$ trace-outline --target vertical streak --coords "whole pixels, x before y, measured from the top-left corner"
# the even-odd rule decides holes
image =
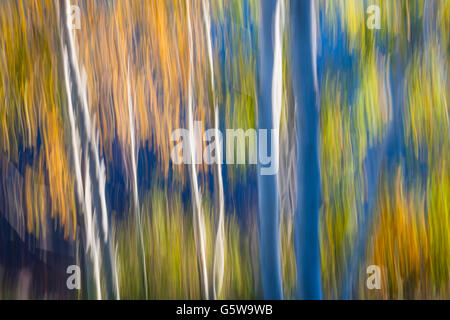
[[[82,175],[81,172],[81,153],[79,135],[76,128],[74,110],[73,110],[71,89],[69,75],[69,65],[66,46],[63,49],[63,61],[65,84],[66,92],[68,100],[68,110],[71,135],[72,153],[74,161],[76,188],[76,195],[79,209],[83,211],[84,232],[83,239],[84,239],[87,261],[88,274],[93,274],[97,299],[101,299],[101,289],[99,268],[100,260],[98,252],[98,248],[93,230],[92,223],[91,211],[88,209],[86,201],[86,196],[89,196],[91,191],[86,189],[86,195],[85,197]],[[89,177],[86,177],[86,187],[90,188]],[[93,272],[88,269],[92,268]],[[90,207],[90,200],[89,202],[89,209]]]
[[[148,297],[148,290],[146,266],[145,254],[145,250],[141,220],[141,214],[140,210],[138,193],[137,174],[137,165],[135,145],[135,136],[133,104],[132,101],[130,84],[129,69],[128,65],[127,79],[128,101],[129,120],[129,124],[131,144],[131,158],[133,178],[133,188],[134,209],[135,215],[136,225],[138,232],[138,237],[141,260],[143,271],[145,292],[146,300]]]
[[[277,137],[279,137],[280,123],[282,103],[283,80],[282,59],[282,45],[281,41],[282,37],[282,26],[284,18],[284,4],[283,0],[277,0],[274,25],[274,56],[272,80],[272,86],[271,90],[272,94],[272,103],[273,125],[274,130],[277,132]],[[279,139],[274,139],[275,144],[271,147],[274,152],[273,159],[277,163],[274,168],[278,168],[279,156]]]
[[[316,54],[316,34],[314,0],[292,0],[291,5],[291,58],[293,71],[293,84],[296,106],[298,149],[297,163],[298,203],[295,219],[295,230],[294,234],[297,269],[297,281],[298,299],[322,299],[319,235],[319,216],[321,185],[319,147],[319,95],[317,83]]]
[[[67,48],[68,56],[68,63],[71,82],[75,89],[76,95],[76,102],[75,106],[78,107],[82,117],[80,134],[81,148],[84,152],[84,157],[87,166],[91,170],[88,176],[92,185],[92,193],[93,199],[92,204],[94,208],[93,215],[96,218],[95,231],[99,233],[98,237],[102,240],[101,249],[102,257],[106,262],[104,266],[106,285],[108,293],[108,297],[119,298],[118,277],[116,269],[114,254],[111,245],[111,238],[109,233],[108,218],[105,194],[105,188],[106,180],[104,163],[100,159],[98,148],[98,131],[96,134],[95,127],[91,122],[88,104],[87,94],[86,73],[84,69],[80,70],[71,28],[70,13],[70,4],[69,0],[60,0],[61,10],[60,16],[62,25],[61,36],[62,45]]]
[[[85,192],[84,196],[86,207],[84,218],[87,228],[87,237],[89,237],[88,246],[88,250],[90,253],[93,260],[93,269],[94,277],[96,284],[96,298],[100,301],[102,298],[101,286],[100,279],[100,266],[101,262],[100,251],[100,245],[99,240],[95,232],[97,230],[96,221],[94,220],[95,208],[93,213],[92,210],[92,202],[91,198],[92,190],[91,180],[89,172],[89,162],[86,161],[85,176],[85,184],[84,188]]]
[[[198,251],[201,267],[201,273],[203,281],[203,288],[206,299],[209,299],[208,280],[206,260],[206,254],[205,243],[206,235],[204,218],[202,213],[200,196],[198,187],[196,167],[196,143],[194,135],[193,120],[193,107],[192,88],[193,66],[193,46],[192,31],[189,7],[189,0],[187,0],[186,5],[188,25],[189,53],[188,91],[188,116],[189,138],[190,152],[191,160],[190,173],[194,199],[193,203],[194,219],[194,224],[197,229],[195,233],[196,239],[196,246]]]
[[[282,68],[280,67],[281,59],[281,38],[279,29],[281,7],[280,0],[268,0],[261,3],[261,20],[259,32],[259,62],[260,78],[258,100],[258,129],[262,132],[267,131],[270,143],[272,152],[272,161],[276,162],[273,166],[278,169],[278,134],[280,117]],[[261,274],[264,299],[282,299],[283,295],[281,271],[279,207],[278,174],[267,175],[263,174],[264,165],[259,156],[258,165],[258,203]],[[260,140],[258,142],[258,150],[263,145]]]
[[[209,66],[210,64],[211,83],[214,105],[214,118],[216,150],[217,158],[216,169],[217,181],[219,192],[219,221],[216,235],[213,268],[213,291],[214,299],[217,299],[220,293],[223,281],[224,269],[224,196],[222,174],[221,166],[222,162],[222,147],[220,139],[216,139],[219,135],[219,113],[215,94],[214,79],[214,68],[213,63],[210,24],[209,2],[205,0],[203,2],[203,9],[206,32]]]

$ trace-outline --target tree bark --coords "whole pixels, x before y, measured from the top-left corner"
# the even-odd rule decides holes
[[[261,270],[263,293],[265,299],[282,299],[283,295],[281,271],[280,252],[280,219],[278,193],[278,174],[266,175],[262,174],[262,169],[264,165],[258,156],[258,207],[259,217],[260,251]],[[272,136],[275,133],[271,130],[278,128],[276,110],[274,104],[274,95],[273,86],[275,67],[275,44],[273,40],[275,37],[275,24],[278,1],[276,0],[261,1],[261,18],[259,33],[259,69],[260,75],[258,106],[258,130],[267,130],[268,143],[268,150],[275,150],[275,154],[271,154],[272,160],[278,161],[278,154],[277,149],[272,146],[273,141]],[[261,146],[261,142],[258,136],[258,151]],[[277,145],[278,137],[274,137]]]
[[[320,162],[319,153],[319,94],[317,84],[315,45],[315,21],[314,4],[312,0],[292,0],[290,9],[291,35],[291,58],[293,85],[296,104],[297,137],[298,141],[297,173],[298,189],[298,204],[295,219],[295,229],[294,233],[297,268],[298,299],[322,299],[319,236],[319,212],[321,192]]]
[[[79,146],[73,144],[74,152],[78,147],[81,151],[75,161],[81,162],[76,167],[78,197],[83,211],[86,230],[90,245],[88,250],[93,250],[96,257],[94,261],[94,273],[99,280],[100,265],[101,259],[103,268],[106,287],[106,299],[119,299],[119,292],[114,253],[112,249],[109,228],[108,214],[106,206],[105,189],[105,167],[99,156],[97,135],[90,116],[87,97],[86,79],[80,70],[71,28],[70,13],[70,4],[68,0],[59,0],[60,9],[61,41],[64,58],[64,64],[66,68],[66,85],[69,101],[69,110],[73,104],[73,114],[72,135],[76,134],[79,139]],[[81,177],[82,171],[81,166],[85,168],[85,184],[81,186]],[[101,298],[101,291],[97,282],[97,298]],[[84,167],[80,164],[84,158]]]

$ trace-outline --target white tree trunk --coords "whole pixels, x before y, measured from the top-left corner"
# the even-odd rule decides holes
[[[223,182],[221,166],[222,162],[222,145],[218,138],[220,133],[219,126],[219,112],[215,93],[214,76],[214,68],[212,52],[210,23],[209,1],[204,0],[203,3],[203,8],[208,54],[208,59],[210,68],[211,80],[211,85],[213,96],[215,140],[216,146],[216,166],[214,174],[215,186],[215,190],[218,190],[218,223],[215,243],[213,267],[213,298],[217,299],[220,294],[223,282],[224,271],[225,247],[224,241],[225,237],[224,220],[224,199]]]
[[[84,70],[80,71],[75,45],[71,28],[72,24],[70,18],[70,4],[68,0],[60,0],[61,44],[63,52],[66,81],[66,90],[68,95],[69,115],[71,112],[71,121],[72,144],[77,185],[77,196],[79,207],[82,211],[84,218],[86,245],[86,250],[90,250],[94,266],[94,277],[96,278],[97,294],[98,299],[102,298],[99,282],[100,276],[100,263],[103,267],[107,291],[106,298],[119,298],[118,278],[116,270],[116,263],[111,245],[108,217],[105,194],[105,185],[106,181],[104,164],[101,160],[98,149],[98,135],[92,122],[89,111],[87,94],[86,77]],[[84,159],[85,177],[85,186],[81,184],[81,159]],[[71,94],[73,89],[74,95]]]
[[[197,152],[196,139],[194,133],[193,110],[192,81],[193,83],[193,41],[192,30],[189,7],[189,0],[187,0],[186,3],[188,26],[189,58],[188,85],[188,115],[189,145],[191,161],[189,168],[191,183],[191,187],[193,199],[194,227],[195,240],[200,266],[200,270],[202,281],[202,285],[205,299],[209,299],[209,293],[208,278],[206,258],[206,236],[205,223],[201,203],[200,195],[197,178],[196,161]]]
[[[138,238],[142,272],[143,279],[141,280],[144,282],[145,294],[146,299],[148,299],[148,290],[146,266],[145,254],[145,250],[141,220],[141,215],[139,203],[138,189],[137,178],[137,152],[135,146],[135,136],[134,117],[133,104],[131,94],[129,70],[128,67],[127,80],[128,100],[129,122],[130,135],[131,145],[131,156],[132,174],[133,182],[132,180],[133,203],[134,210],[137,230],[138,232]]]

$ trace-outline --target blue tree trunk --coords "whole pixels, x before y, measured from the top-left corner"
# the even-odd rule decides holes
[[[296,102],[296,112],[298,147],[297,165],[298,199],[297,211],[295,217],[295,230],[294,234],[297,271],[298,299],[322,299],[319,236],[319,214],[321,186],[319,151],[319,117],[318,94],[317,89],[314,84],[316,79],[315,58],[313,51],[312,27],[311,0],[293,0],[290,7],[291,37],[291,61],[294,93]]]
[[[261,274],[262,278],[263,294],[265,299],[283,299],[280,256],[279,217],[278,189],[277,174],[271,175],[261,175],[261,168],[263,164],[258,161],[258,208],[259,214],[260,248]],[[274,62],[274,53],[273,36],[276,4],[277,0],[266,0],[261,2],[261,17],[259,33],[259,73],[260,78],[258,104],[258,129],[267,129],[268,137],[268,150],[272,150],[271,141],[271,129],[273,129],[272,88],[272,81]],[[257,144],[259,149],[260,143]]]

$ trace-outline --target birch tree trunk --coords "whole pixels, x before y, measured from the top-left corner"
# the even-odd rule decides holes
[[[194,231],[195,241],[199,264],[200,268],[201,284],[202,289],[205,299],[209,299],[209,292],[208,277],[206,257],[206,237],[205,222],[202,210],[201,199],[198,184],[198,180],[196,167],[197,159],[197,138],[194,132],[194,123],[193,119],[194,115],[193,96],[193,74],[194,70],[193,57],[193,39],[189,5],[189,0],[187,0],[186,5],[188,29],[189,58],[188,81],[188,104],[187,102],[188,113],[186,119],[189,132],[189,147],[191,164],[189,164],[189,173],[190,177],[194,220]]]
[[[290,8],[291,36],[291,53],[293,85],[296,107],[298,150],[297,162],[298,200],[297,211],[295,217],[295,229],[294,233],[297,268],[298,299],[322,299],[319,237],[319,213],[321,190],[319,143],[319,97],[316,66],[316,35],[314,2],[310,0],[292,0]]]
[[[269,0],[261,2],[261,18],[259,32],[259,66],[260,78],[258,98],[258,130],[267,130],[267,150],[273,150],[272,161],[278,161],[278,136],[281,101],[281,85],[280,81],[281,63],[281,41],[279,31],[281,0]],[[258,139],[258,201],[261,273],[262,277],[263,294],[265,299],[282,299],[283,295],[281,271],[280,248],[280,219],[278,193],[278,174],[264,174],[263,170],[266,164],[261,162],[261,134]]]
[[[129,68],[128,66],[127,80],[128,100],[129,122],[130,133],[131,149],[131,153],[132,177],[133,207],[136,224],[138,235],[138,244],[140,257],[142,278],[141,280],[144,284],[145,296],[148,300],[148,292],[147,273],[145,255],[145,250],[142,226],[141,221],[141,214],[140,210],[138,190],[137,175],[137,166],[138,168],[137,157],[138,153],[135,146],[136,142],[135,136],[134,115],[133,105],[131,93],[130,82]]]
[[[219,138],[220,134],[219,125],[219,111],[215,92],[214,75],[214,68],[212,52],[211,33],[211,26],[209,0],[203,0],[203,8],[208,55],[208,59],[210,67],[211,83],[211,89],[213,97],[213,111],[214,109],[213,118],[215,134],[216,154],[216,160],[214,174],[214,186],[216,209],[218,206],[218,222],[214,249],[213,272],[213,290],[212,294],[214,299],[218,298],[222,288],[224,272],[225,247],[224,216],[224,196],[222,172],[222,161],[223,157],[222,152],[223,148],[222,143]]]
[[[98,134],[95,129],[89,112],[85,71],[80,72],[72,31],[72,23],[70,17],[70,4],[68,0],[59,0],[59,15],[61,23],[61,41],[63,53],[66,79],[66,91],[68,95],[69,115],[72,114],[71,121],[72,144],[74,157],[76,175],[78,207],[84,208],[83,212],[87,243],[87,249],[90,250],[94,266],[94,270],[97,286],[97,298],[101,300],[100,275],[100,264],[101,264],[106,287],[106,299],[119,299],[119,292],[114,253],[112,249],[109,229],[109,225],[105,194],[105,185],[106,181],[104,164],[99,155],[98,146]],[[81,176],[83,167],[85,176],[83,185]]]

